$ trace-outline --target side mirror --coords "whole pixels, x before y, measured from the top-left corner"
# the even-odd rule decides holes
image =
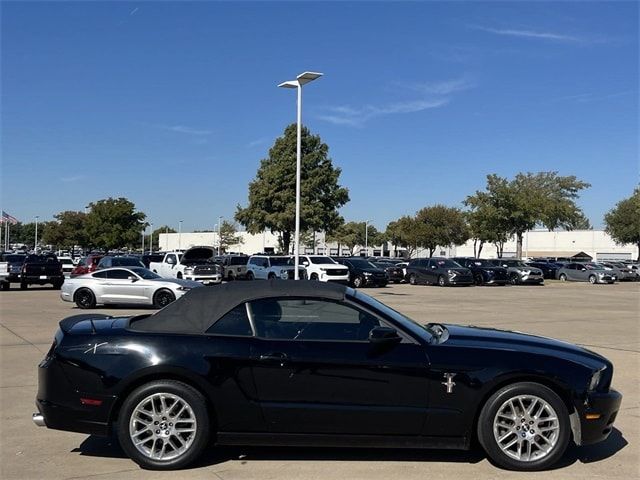
[[[139,279],[135,276],[130,275],[129,277],[128,275],[128,280],[130,280],[133,284],[133,282],[137,282],[138,280]]]
[[[309,262],[308,261],[304,261],[303,260],[302,265],[306,267],[309,266]]]
[[[376,345],[389,344],[400,343],[402,339],[394,328],[378,326],[372,329],[369,334],[369,342]]]
[[[587,269],[583,267],[582,266],[581,271],[586,271]]]

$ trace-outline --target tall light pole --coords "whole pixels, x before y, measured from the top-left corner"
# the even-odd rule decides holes
[[[179,223],[179,229],[178,233],[179,237],[178,239],[179,241],[178,250],[181,250],[181,228],[183,221],[184,220],[180,220]]]
[[[369,220],[365,220],[365,257],[368,257],[368,226]]]
[[[35,235],[34,248],[34,252],[36,252],[37,254],[38,236],[38,222],[39,216],[35,216]]]
[[[217,255],[220,256],[221,244],[221,222],[223,217],[219,215],[218,220],[218,246]]]
[[[295,262],[294,263],[295,270],[294,275],[294,279],[299,281],[299,247],[300,213],[300,191],[301,169],[301,139],[302,117],[302,86],[322,76],[322,73],[312,72],[304,72],[297,76],[296,80],[286,81],[278,85],[278,87],[285,88],[297,88],[297,143],[296,166],[296,195],[295,218],[294,253]]]
[[[150,228],[149,253],[152,254],[153,254],[153,223],[150,224]]]
[[[144,255],[145,239],[146,225],[143,224],[142,237],[142,243],[141,247],[142,255]]]

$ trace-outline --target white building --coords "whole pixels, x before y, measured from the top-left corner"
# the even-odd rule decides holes
[[[545,230],[525,232],[523,240],[523,257],[572,257],[583,252],[595,260],[629,260],[638,258],[638,246],[630,244],[618,246],[607,233],[601,230],[583,230],[550,232]],[[205,233],[183,233],[159,234],[159,248],[163,251],[178,249],[186,249],[192,246],[201,245],[218,246],[218,237],[215,231]],[[267,232],[255,235],[240,231],[238,235],[243,239],[243,243],[228,247],[229,251],[250,254],[262,252],[274,253],[279,251],[277,235]],[[316,235],[315,249],[302,246],[301,253],[331,254],[331,256],[352,254],[346,246],[341,247],[342,252],[338,253],[338,246],[334,243],[326,243],[322,232]],[[450,257],[455,256],[474,256],[473,241],[468,241],[465,245],[448,248],[437,248],[433,255]],[[369,245],[368,256],[393,256],[396,249],[391,244],[382,246]],[[496,248],[493,244],[485,244],[480,255],[484,258],[497,258]],[[515,237],[504,245],[503,257],[514,257],[516,250]],[[420,249],[413,256],[422,257],[428,256],[428,250]],[[353,254],[365,254],[363,247],[355,247]],[[397,248],[398,256],[402,255],[405,249]]]

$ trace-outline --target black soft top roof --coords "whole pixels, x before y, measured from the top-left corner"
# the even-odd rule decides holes
[[[323,298],[342,301],[350,289],[344,286],[326,282],[275,280],[261,281],[231,282],[217,286],[201,287],[195,288],[173,303],[153,315],[136,320],[129,327],[134,330],[152,332],[181,333],[202,334],[218,319],[237,306],[245,302],[262,298],[277,297],[304,297]]]

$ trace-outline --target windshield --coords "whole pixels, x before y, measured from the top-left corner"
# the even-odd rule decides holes
[[[3,260],[11,263],[24,262],[24,261],[26,257],[25,255],[13,254],[8,254],[10,255],[5,255],[3,256]]]
[[[602,265],[594,264],[586,264],[585,267],[589,270],[604,270],[604,268]]]
[[[330,257],[324,256],[310,256],[309,258],[312,264],[334,264],[337,263],[333,261]]]
[[[502,262],[510,267],[529,267],[524,262],[517,260],[506,260]]]
[[[154,279],[161,278],[161,276],[145,268],[131,268],[130,270],[139,276],[144,279]]]
[[[34,255],[28,255],[26,258],[26,262],[33,263],[49,263],[58,262],[57,257],[52,255],[38,255],[32,254]]]
[[[493,263],[488,260],[484,259],[474,259],[473,261],[472,259],[472,264],[479,267],[491,267],[495,266]]]
[[[445,259],[441,259],[443,260],[439,260],[435,261],[439,269],[440,268],[459,268],[462,266],[457,263],[451,260]]]
[[[371,307],[375,310],[382,312],[386,316],[399,323],[407,330],[430,343],[433,339],[433,335],[426,326],[420,324],[408,317],[400,313],[377,300],[359,291],[354,291],[354,297],[362,303]]]
[[[142,265],[141,261],[136,258],[128,257],[116,257],[112,259],[112,266],[138,266]]]
[[[288,257],[270,257],[270,262],[272,266],[280,266],[289,265],[289,262],[290,258]]]
[[[354,267],[364,269],[375,268],[379,268],[375,266],[375,265],[368,261],[361,259],[350,259],[348,260]]]
[[[229,261],[229,265],[246,265],[247,263],[248,257],[231,257]]]

